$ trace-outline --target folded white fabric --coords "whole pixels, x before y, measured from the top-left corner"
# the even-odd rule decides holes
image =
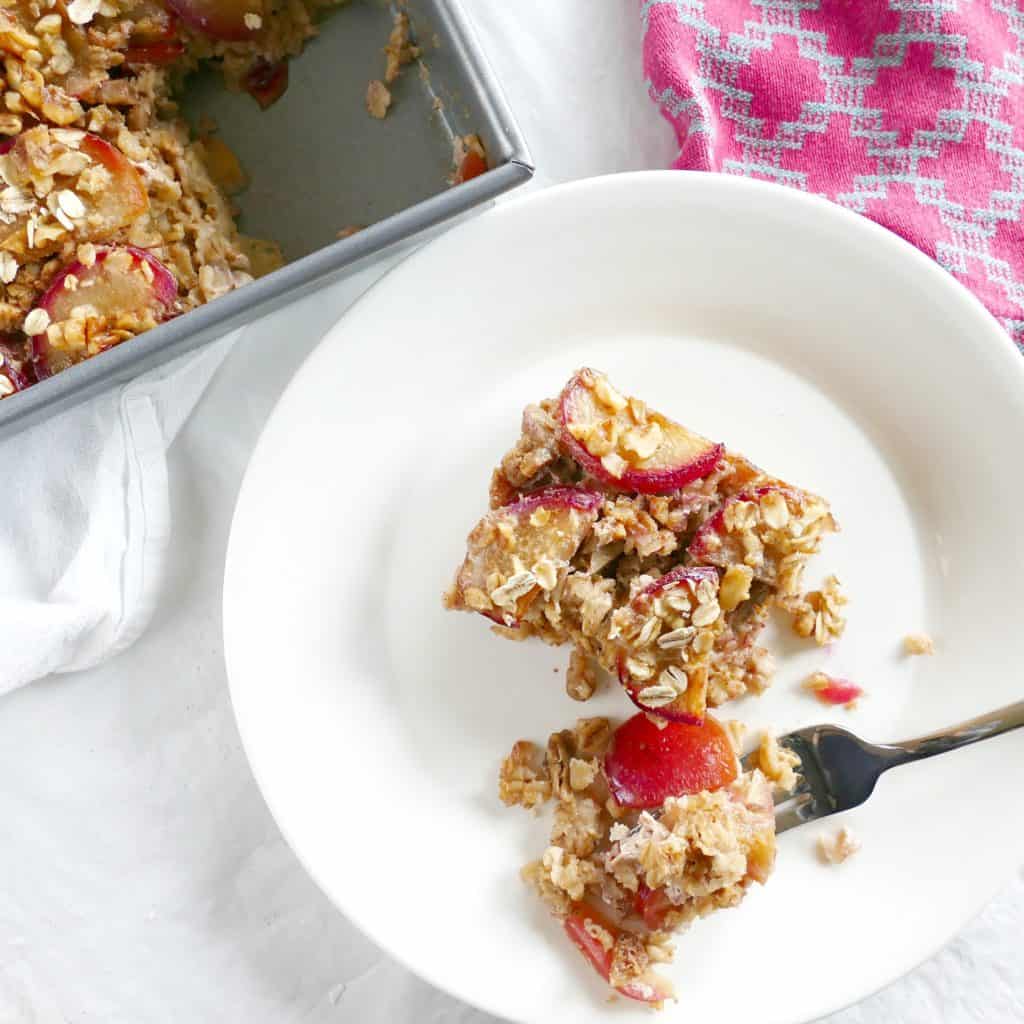
[[[44,675],[92,667],[131,645],[148,623],[159,591],[170,534],[170,510],[166,464],[166,451],[240,332],[171,362],[123,386],[0,443],[3,505],[0,511],[0,694]]]

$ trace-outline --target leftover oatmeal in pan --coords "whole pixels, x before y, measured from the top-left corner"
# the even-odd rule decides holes
[[[741,695],[761,693],[771,682],[772,660],[758,639],[773,606],[789,617],[794,633],[824,646],[843,634],[845,597],[835,575],[815,589],[804,590],[805,565],[837,524],[825,499],[765,472],[746,459],[617,390],[606,376],[590,368],[575,373],[558,396],[525,408],[520,436],[492,474],[489,511],[468,535],[466,556],[444,598],[447,608],[481,613],[501,637],[522,641],[532,637],[571,649],[565,687],[571,698],[585,702],[599,686],[599,667],[613,676],[640,712],[614,730],[606,719],[579,719],[575,728],[552,734],[544,751],[522,739],[502,764],[498,793],[505,803],[529,807],[555,802],[550,846],[523,874],[589,961],[619,994],[657,1005],[671,992],[651,966],[671,956],[668,935],[713,910],[737,905],[752,882],[765,882],[773,864],[775,845],[773,792],[793,789],[795,757],[766,736],[746,772],[737,758],[738,725],[721,726],[707,711]]]
[[[288,63],[316,33],[317,15],[343,0],[0,0],[3,96],[0,113],[0,399],[245,284],[281,265],[276,245],[248,238],[238,232],[230,196],[246,183],[237,159],[206,125],[193,139],[175,101],[184,79],[203,62],[218,68],[229,89],[248,92],[264,108],[281,96],[288,84]],[[419,53],[410,40],[408,18],[398,12],[390,39],[382,40],[381,68],[389,82]]]

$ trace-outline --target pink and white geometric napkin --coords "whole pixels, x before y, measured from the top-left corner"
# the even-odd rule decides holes
[[[674,167],[751,176],[816,193],[874,220],[912,242],[969,287],[1024,349],[1024,0],[640,0],[644,27],[644,66],[651,95],[675,129],[681,150]]]

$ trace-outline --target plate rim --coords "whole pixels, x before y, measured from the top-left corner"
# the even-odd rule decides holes
[[[500,1007],[483,1002],[417,965],[391,948],[372,920],[351,909],[342,896],[310,863],[285,820],[288,812],[271,797],[254,746],[253,734],[247,729],[239,671],[232,668],[231,613],[229,607],[233,566],[239,557],[237,537],[253,469],[276,422],[281,407],[301,385],[319,351],[345,329],[346,321],[382,291],[432,257],[434,248],[471,231],[489,230],[482,226],[548,203],[574,202],[576,196],[595,190],[628,191],[655,184],[659,187],[762,194],[765,202],[818,214],[836,226],[830,232],[841,240],[850,231],[905,262],[909,274],[918,274],[976,321],[975,328],[960,337],[966,355],[981,352],[1002,363],[1003,372],[1017,376],[1024,389],[1024,354],[977,296],[927,254],[893,231],[826,198],[771,182],[723,173],[661,169],[597,175],[557,184],[502,201],[408,254],[361,293],[306,356],[280,394],[257,437],[240,484],[230,522],[222,591],[222,643],[229,696],[242,747],[258,790],[287,846],[327,900],[373,943],[418,978],[470,1006],[505,1020]],[[1012,880],[1012,876],[988,879],[985,898],[963,915],[953,934],[923,944],[926,952],[911,964],[887,971],[881,982],[852,1001],[840,1003],[825,1011],[828,1016],[867,1000],[918,968],[952,942]]]

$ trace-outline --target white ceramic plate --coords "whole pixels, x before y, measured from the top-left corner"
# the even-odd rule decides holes
[[[851,596],[848,633],[832,654],[798,645],[778,631],[779,671],[772,691],[726,712],[783,730],[833,718],[878,741],[906,738],[1020,698],[1018,649],[1024,545],[1018,519],[1024,496],[1018,444],[1024,433],[1024,364],[998,326],[954,280],[892,234],[820,200],[742,179],[666,172],[593,179],[509,203],[460,227],[403,263],[354,307],[297,374],[264,432],[241,491],[227,562],[224,612],[226,657],[239,727],[257,780],[288,842],[327,894],[380,945],[432,983],[500,1016],[533,1024],[651,1019],[644,1008],[615,1002],[517,877],[519,866],[542,851],[547,823],[496,801],[498,760],[518,737],[544,738],[582,713],[629,714],[631,708],[613,686],[584,709],[563,695],[564,651],[498,640],[479,618],[442,612],[440,601],[473,523],[485,508],[489,471],[517,435],[521,407],[551,393],[582,363],[606,369],[620,386],[786,478],[828,496],[843,526],[815,568],[838,571]],[[736,909],[699,923],[681,941],[671,974],[681,998],[661,1019],[782,1024],[810,1019],[857,1000],[897,977],[945,943],[1009,879],[1024,851],[1019,779],[1024,733],[890,773],[863,809],[783,836],[775,876]],[[798,682],[817,667],[856,679],[869,691],[857,712],[829,711],[800,691]],[[863,839],[863,852],[841,868],[822,867],[812,855],[816,835],[845,822]],[[902,657],[901,637],[920,629],[937,638],[934,658]]]

